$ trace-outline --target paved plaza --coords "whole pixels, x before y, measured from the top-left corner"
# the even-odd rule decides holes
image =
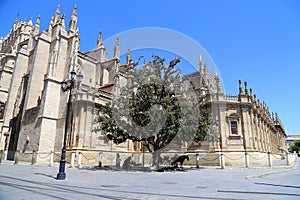
[[[300,170],[299,159],[294,168],[254,169],[227,169],[199,168],[201,169],[190,168],[182,172],[178,171],[174,172],[144,172],[101,170],[70,168],[66,168],[67,180],[56,180],[55,178],[58,171],[58,166],[51,167],[45,166],[30,165],[25,163],[17,165],[6,161],[0,165],[0,200],[14,200],[63,199],[81,200],[86,199],[131,199],[135,200],[144,199],[150,200],[167,199],[173,200],[188,199],[277,199],[300,199]]]

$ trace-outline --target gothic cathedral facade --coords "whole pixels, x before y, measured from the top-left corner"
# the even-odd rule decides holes
[[[125,144],[117,145],[109,144],[100,132],[94,132],[94,117],[98,108],[111,101],[114,93],[127,82],[125,69],[130,61],[130,52],[128,52],[125,65],[120,65],[120,54],[119,39],[116,38],[113,57],[110,59],[102,41],[102,32],[99,33],[95,49],[87,52],[80,52],[80,37],[77,26],[77,10],[76,5],[72,13],[67,31],[65,24],[65,16],[60,14],[60,7],[58,6],[47,30],[40,30],[40,17],[33,23],[31,19],[27,21],[20,21],[16,19],[10,32],[6,37],[0,39],[0,150],[6,152],[7,159],[13,159],[15,151],[26,152],[35,151],[39,153],[52,151],[57,152],[61,151],[65,121],[66,105],[68,94],[61,91],[61,80],[69,79],[69,75],[72,70],[84,77],[81,83],[76,82],[72,97],[72,110],[67,137],[67,151],[79,150],[96,151],[104,150],[133,152],[142,150],[139,145],[129,142]],[[244,89],[240,81],[238,96],[233,96],[223,94],[219,87],[219,80],[218,75],[212,76],[208,73],[205,66],[200,58],[200,72],[188,75],[194,90],[207,97],[207,101],[218,108],[214,114],[218,122],[219,140],[214,146],[213,151],[232,152],[236,151],[271,152],[278,154],[286,152],[285,140],[286,136],[284,128],[277,114],[270,113],[268,106],[264,103],[260,103],[254,94],[248,90],[246,82]],[[211,90],[215,93],[205,92]],[[118,75],[116,79],[116,70]]]

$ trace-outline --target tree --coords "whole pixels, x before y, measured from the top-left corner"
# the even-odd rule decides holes
[[[291,152],[295,152],[299,153],[300,151],[300,140],[297,140],[293,142],[289,148],[290,153]]]
[[[138,68],[138,62],[132,65],[128,72],[128,79],[129,84],[125,87],[121,88],[120,96],[113,99],[112,103],[108,104],[101,109],[97,121],[101,123],[101,128],[108,139],[117,144],[130,140],[134,142],[141,142],[153,156],[153,166],[159,167],[161,149],[177,146],[186,141],[203,141],[209,131],[211,122],[210,110],[204,105],[203,100],[198,98],[190,87],[190,82],[184,77],[179,69],[176,69],[176,65],[181,61],[178,58],[171,61],[167,67],[165,64],[165,59],[153,55],[153,60]]]

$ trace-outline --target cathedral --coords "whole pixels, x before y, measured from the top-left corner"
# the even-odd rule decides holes
[[[58,6],[50,22],[47,30],[40,30],[40,16],[36,19],[35,24],[31,19],[27,21],[20,21],[16,18],[8,35],[0,39],[0,148],[4,153],[5,159],[13,160],[16,152],[25,153],[34,151],[38,154],[53,152],[58,152],[62,149],[68,97],[68,92],[63,92],[61,88],[62,80],[70,80],[70,72],[75,76],[75,81],[70,100],[71,104],[66,137],[67,153],[69,158],[71,152],[85,151],[88,158],[88,152],[121,152],[141,152],[141,145],[129,141],[118,145],[113,144],[105,138],[101,132],[95,132],[94,118],[99,108],[112,100],[114,94],[118,92],[119,88],[128,83],[126,69],[130,62],[130,49],[126,56],[126,63],[120,64],[120,45],[119,38],[115,39],[114,54],[110,59],[102,40],[102,31],[98,36],[95,49],[87,52],[80,52],[80,36],[77,26],[77,10],[76,5],[71,15],[68,28],[66,28],[65,16],[60,14],[60,6]],[[239,90],[237,95],[227,95],[222,92],[218,75],[210,75],[200,56],[199,65],[199,71],[185,76],[190,80],[192,88],[199,95],[204,95],[207,102],[216,108],[213,114],[216,120],[219,133],[218,141],[211,144],[211,152],[218,153],[246,152],[283,154],[287,151],[285,142],[286,136],[284,127],[277,113],[271,113],[268,106],[259,100],[246,83],[239,82]],[[183,148],[184,152],[197,152],[197,144]],[[37,162],[44,162],[44,157],[38,157]],[[78,77],[83,76],[82,82]]]

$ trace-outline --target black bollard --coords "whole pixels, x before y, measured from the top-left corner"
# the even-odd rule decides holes
[[[33,150],[32,156],[31,165],[34,165],[36,162],[36,158],[37,154],[35,150]]]
[[[18,164],[19,152],[17,151],[15,151],[14,160],[15,162],[14,163],[15,165]]]
[[[198,152],[196,155],[196,168],[199,168],[199,160],[200,158]]]
[[[4,154],[2,149],[0,152],[0,165],[2,163],[3,155]]]

